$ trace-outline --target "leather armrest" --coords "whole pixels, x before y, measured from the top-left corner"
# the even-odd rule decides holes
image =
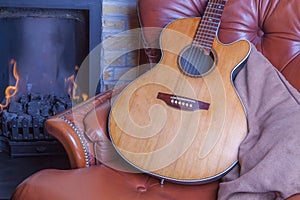
[[[47,132],[53,136],[61,142],[65,149],[68,155],[71,167],[72,168],[81,168],[90,166],[96,164],[94,149],[93,144],[96,139],[95,137],[106,137],[107,131],[107,118],[110,108],[110,100],[112,96],[115,91],[110,90],[104,93],[99,94],[94,97],[71,108],[51,118],[46,121],[46,128]],[[95,128],[97,131],[95,132]],[[93,134],[97,133],[97,135]]]

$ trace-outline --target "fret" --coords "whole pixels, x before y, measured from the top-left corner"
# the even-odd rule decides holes
[[[209,32],[207,34],[213,33],[211,34],[215,35],[216,31],[215,29],[211,30],[210,29],[206,29],[206,32]],[[200,36],[195,36],[195,38],[199,37]]]
[[[210,49],[213,43],[212,42],[202,41],[200,42],[194,42],[193,45],[196,46],[201,46],[199,47]]]
[[[195,38],[195,42],[196,41],[200,42],[201,40],[206,41],[213,41],[215,39],[215,35],[202,35],[201,37],[197,38]]]
[[[222,11],[224,7],[223,5],[219,6],[208,6],[207,8],[207,12],[214,11]]]
[[[212,24],[208,22],[209,23],[203,22],[202,23],[200,27],[199,25],[199,30],[200,28],[207,29],[211,29],[209,30],[213,29],[213,30],[217,29],[220,23],[220,21],[217,23]]]
[[[211,11],[207,11],[205,16],[203,17],[207,16],[214,15],[218,18],[221,18],[222,14],[222,11],[220,10],[221,11],[217,10],[220,12],[213,11],[209,12]]]
[[[218,2],[214,2],[213,0],[209,2],[212,4],[218,4],[225,5],[227,1],[227,0],[218,1],[218,0],[216,1]]]
[[[197,46],[195,47],[199,46],[203,47],[201,48],[210,49],[212,44],[212,43],[199,42],[195,42],[191,45]]]
[[[214,17],[218,19],[221,18],[222,14],[222,12],[220,13],[207,13],[204,17],[203,15],[204,18],[209,17]]]
[[[219,26],[220,21],[216,22],[212,21],[206,21],[202,19],[201,22],[203,27],[204,25],[205,27],[208,26],[214,27]]]
[[[196,37],[195,35],[195,38],[200,38],[204,35],[211,35],[213,38],[216,34],[216,31],[212,32],[212,31],[208,32],[203,32],[199,33]]]
[[[220,10],[221,13],[214,12],[210,11],[207,11],[207,14],[216,15],[221,16],[222,15],[222,11]]]
[[[210,6],[209,4],[208,9],[212,9],[210,8],[214,9],[217,9],[222,10],[224,6],[225,5],[214,3],[210,3]],[[214,7],[212,6],[217,5]]]
[[[213,38],[214,40],[215,36],[211,37],[207,36],[203,36],[200,40],[194,40],[200,42],[200,41],[211,42],[209,41],[214,41]]]
[[[208,41],[201,41],[199,42],[193,42],[192,45],[197,46],[201,46],[201,47],[206,49],[211,50],[213,43],[214,42]]]
[[[218,27],[208,26],[210,25],[206,26],[203,26],[199,27],[199,33],[196,35],[201,35],[201,31],[203,33],[209,32],[213,32],[212,31],[216,32],[217,28]]]
[[[222,13],[223,9],[213,8],[209,8],[206,12],[206,14],[218,14]]]
[[[201,36],[203,34],[201,33],[208,34],[216,35],[217,29],[217,27],[205,26],[207,27],[200,27],[199,32],[196,36],[195,34],[195,37]]]
[[[211,22],[213,20],[220,21],[220,18],[212,17],[214,16],[208,16],[210,17],[206,17],[202,19],[204,22]]]
[[[211,44],[206,44],[204,43],[199,45],[201,45],[201,47],[208,49],[210,49],[212,44],[210,43]]]
[[[224,7],[227,0],[209,0],[205,11],[200,23],[198,27],[197,32],[194,37],[192,44],[196,45],[198,44],[210,50],[214,41],[215,36],[216,37],[220,22]]]
[[[207,8],[205,12],[209,13],[213,13],[211,12],[215,13],[219,11],[222,12],[224,8],[225,4],[221,4],[210,2],[207,7]]]
[[[208,32],[215,31],[216,32],[218,28],[218,26],[214,27],[215,26],[205,25],[207,26],[203,26],[199,27],[199,32]]]
[[[205,19],[205,18],[201,20],[201,22],[200,26],[203,25],[208,25],[208,24],[215,27],[216,26],[218,26],[220,22],[220,19],[216,19],[214,20],[213,18],[209,19]]]
[[[214,40],[210,40],[212,39],[210,38],[206,39],[202,39],[201,41],[198,42],[209,44],[212,44]]]
[[[223,9],[225,4],[220,3],[210,2],[207,7],[209,9],[210,8]]]

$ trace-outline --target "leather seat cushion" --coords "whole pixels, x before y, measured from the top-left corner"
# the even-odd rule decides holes
[[[21,184],[15,194],[13,199],[48,200],[81,200],[86,199],[90,200],[109,199],[141,199],[146,200],[179,199],[199,200],[210,199],[216,199],[216,196],[218,188],[218,182],[197,186],[180,185],[166,182],[162,186],[159,181],[159,180],[145,174],[135,174],[116,171],[103,165],[97,165],[89,168],[85,168],[69,170],[63,170],[49,169],[43,170],[35,174]]]

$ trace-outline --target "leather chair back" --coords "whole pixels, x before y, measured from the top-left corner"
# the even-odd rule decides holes
[[[299,0],[249,0],[245,1],[237,0],[228,0],[225,6],[218,35],[220,41],[226,44],[241,39],[246,39],[253,43],[260,52],[287,78],[290,83],[300,91],[300,20],[300,7]],[[142,27],[163,27],[173,20],[186,17],[200,17],[203,15],[205,6],[208,0],[191,0],[187,1],[177,0],[139,0],[139,10],[140,22]],[[158,45],[159,32],[151,34],[144,32],[145,44],[149,46]],[[147,53],[151,62],[157,62],[160,56],[159,51],[152,49],[148,49]]]

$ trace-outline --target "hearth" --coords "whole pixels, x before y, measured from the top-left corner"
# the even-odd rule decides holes
[[[0,0],[0,76],[1,80],[0,85],[0,151],[8,151],[11,156],[48,155],[65,153],[62,146],[45,131],[44,123],[48,118],[71,107],[74,102],[86,99],[95,86],[88,85],[80,88],[80,95],[76,96],[76,84],[74,80],[81,64],[89,53],[101,41],[101,0],[54,0],[47,2],[40,0]],[[86,82],[95,82],[89,80],[95,78],[95,74],[90,73],[88,68],[86,74]],[[100,65],[94,57],[89,64],[94,68]]]

